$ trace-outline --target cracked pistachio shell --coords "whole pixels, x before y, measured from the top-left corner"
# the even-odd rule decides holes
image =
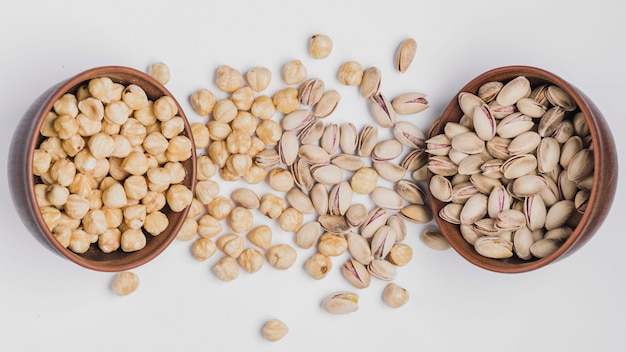
[[[451,149],[451,139],[444,134],[440,134],[432,137],[425,141],[426,145],[426,152],[432,155],[444,156],[448,155],[448,154]]]
[[[503,184],[501,182],[499,179],[492,178],[481,174],[474,174],[469,176],[469,180],[479,192],[486,194],[490,193],[493,189],[493,188]]]
[[[393,129],[393,134],[396,140],[398,140],[401,144],[410,148],[423,148],[426,146],[425,141],[425,135],[417,126],[412,123],[408,121],[398,121]]]
[[[348,232],[351,228],[347,223],[344,217],[340,215],[335,215],[325,214],[319,216],[317,221],[319,222],[323,229],[329,233],[334,234],[342,234]]]
[[[396,53],[395,62],[396,68],[399,72],[404,73],[408,69],[414,58],[416,53],[417,45],[416,41],[412,38],[408,38],[403,41],[398,48]]]
[[[370,156],[374,148],[378,142],[378,129],[373,126],[369,125],[365,125],[361,131],[358,138],[357,147],[356,151],[358,156],[365,157]]]
[[[545,223],[547,212],[545,204],[541,196],[537,195],[533,195],[525,198],[524,203],[523,211],[526,217],[527,226],[531,231],[535,231],[543,228]]]
[[[389,217],[386,209],[378,207],[371,210],[368,214],[365,220],[361,226],[360,231],[361,235],[365,238],[371,238],[378,229],[380,227],[386,224]]]
[[[329,90],[324,92],[317,103],[315,105],[313,109],[313,115],[318,118],[323,118],[327,117],[333,113],[337,107],[341,99],[341,96],[339,92],[335,90]]]
[[[514,179],[531,173],[536,170],[537,166],[537,160],[535,156],[531,154],[525,154],[521,155],[512,156],[503,163],[501,167],[501,171],[506,179]]]
[[[450,223],[455,224],[461,224],[460,217],[461,212],[463,208],[463,204],[453,203],[449,203],[440,209],[438,216],[442,219]]]
[[[451,176],[455,175],[458,171],[458,167],[450,158],[446,156],[441,156],[435,155],[429,157],[427,164],[428,170],[437,175],[446,176]]]
[[[495,119],[502,119],[507,116],[515,112],[516,110],[516,106],[514,105],[505,105],[505,106],[498,104],[495,100],[488,103],[488,104]]]
[[[487,214],[489,214],[489,217],[495,219],[499,213],[511,208],[512,199],[511,196],[504,186],[500,186],[494,187],[489,195],[489,199],[487,201]]]
[[[499,104],[504,105],[512,105],[516,103],[519,99],[530,96],[532,90],[530,82],[526,77],[522,76],[518,76],[505,84],[501,89],[497,95],[496,100]]]
[[[575,129],[572,121],[568,119],[569,120],[563,120],[557,127],[551,136],[561,144],[566,143],[573,135],[574,137]]]
[[[567,169],[567,177],[570,181],[574,182],[578,182],[583,180],[589,176],[593,174],[594,156],[593,150],[587,149],[583,149],[577,153],[573,156]]]
[[[368,287],[370,285],[371,279],[370,275],[366,267],[361,263],[353,258],[349,258],[341,267],[341,272],[345,279],[353,286],[360,289]]]
[[[358,310],[358,305],[359,295],[352,292],[343,291],[332,294],[323,300],[322,307],[328,312],[332,314],[346,314],[354,312]]]
[[[499,81],[492,81],[482,84],[479,88],[477,94],[482,100],[488,103],[494,100],[501,89],[505,85]]]
[[[406,93],[398,96],[392,100],[392,105],[395,110],[397,114],[405,115],[409,115],[418,113],[428,108],[428,101],[426,98],[427,94],[416,92],[412,93]]]
[[[300,85],[298,89],[298,97],[301,104],[307,106],[312,106],[319,102],[324,92],[325,86],[324,82],[320,79],[316,78],[311,79],[307,80]]]
[[[323,149],[320,146],[312,144],[304,144],[299,147],[298,152],[298,156],[302,159],[308,163],[312,165],[325,164],[329,164],[330,160],[330,155]]]
[[[385,128],[389,128],[394,126],[396,122],[396,113],[391,103],[382,93],[378,92],[372,96],[369,100],[370,104],[370,110],[372,115],[379,126]]]
[[[281,121],[281,125],[284,131],[293,131],[300,130],[316,118],[308,110],[304,109],[300,109],[289,113],[284,116]]]
[[[316,144],[320,139],[324,131],[324,122],[318,119],[316,120],[312,120],[307,123],[300,131],[297,135],[298,139],[301,144]]]
[[[525,226],[526,222],[525,215],[520,211],[512,209],[506,209],[499,213],[497,216],[495,224],[495,228],[499,230],[514,231],[519,229]]]
[[[334,123],[329,123],[325,128],[319,143],[322,148],[329,154],[333,154],[339,149],[340,135],[340,129],[338,124]]]
[[[329,211],[331,215],[344,215],[350,206],[352,202],[352,197],[353,193],[350,184],[346,181],[342,181],[331,188],[329,195]]]
[[[542,116],[540,120],[537,128],[537,132],[543,137],[549,136],[553,134],[557,130],[558,126],[562,123],[565,116],[565,110],[558,107],[552,107]]]
[[[376,162],[389,161],[399,157],[403,150],[403,147],[401,143],[395,139],[387,139],[389,140],[384,140],[377,143],[372,151],[371,156],[372,160]]]
[[[430,208],[424,205],[417,205],[413,204],[402,208],[400,212],[404,219],[411,222],[415,223],[422,224],[426,223],[432,220],[433,217]]]
[[[345,236],[348,243],[348,250],[350,254],[355,260],[364,265],[368,265],[373,258],[371,249],[368,240],[359,234],[351,231],[349,231]]]
[[[363,224],[368,214],[367,209],[364,205],[360,203],[356,203],[349,206],[344,215],[345,218],[348,225],[352,227],[357,227]]]
[[[412,150],[408,153],[405,156],[400,164],[401,167],[406,171],[412,172],[419,169],[424,166],[425,166],[428,160],[429,156],[425,151],[426,150],[419,148],[421,149],[416,149]]]
[[[397,269],[395,265],[386,260],[382,259],[373,259],[367,267],[370,274],[375,277],[382,280],[390,281],[396,278],[397,274]]]
[[[457,183],[453,182],[452,197],[452,201],[455,203],[463,204],[472,196],[479,193],[472,183],[468,181],[465,181]]]
[[[535,125],[531,118],[525,115],[520,112],[515,112],[503,118],[497,126],[496,131],[497,135],[503,138],[513,138],[523,133],[532,129]]]
[[[304,191],[310,191],[314,184],[314,180],[311,174],[309,166],[305,160],[299,158],[296,162],[291,165],[290,170],[294,180],[294,183]]]
[[[491,140],[486,142],[486,148],[489,153],[495,158],[507,160],[511,156],[510,152],[508,148],[512,140],[510,139],[500,137],[496,136]]]
[[[397,238],[397,235],[395,229],[387,225],[383,225],[375,232],[371,240],[371,251],[374,259],[384,259],[387,255],[395,243]]]
[[[425,205],[425,193],[419,185],[414,182],[405,179],[401,179],[395,183],[395,190],[403,199],[412,204]]]
[[[470,175],[482,172],[482,167],[485,163],[487,161],[485,156],[482,154],[473,154],[463,159],[459,164],[457,168],[458,174],[463,175]]]
[[[576,110],[577,106],[576,102],[574,101],[572,97],[567,94],[564,90],[559,87],[555,85],[550,85],[545,92],[545,96],[552,105],[557,106],[566,111],[572,111]]]
[[[278,154],[280,158],[280,162],[285,165],[289,166],[293,164],[298,156],[298,152],[299,144],[297,136],[291,131],[286,131],[282,133],[282,134],[278,144]]]
[[[524,114],[532,118],[540,118],[547,110],[546,106],[529,97],[522,98],[517,101],[516,106],[519,111]]]
[[[487,236],[477,238],[474,244],[474,248],[479,254],[488,258],[501,259],[508,258],[513,255],[513,243],[509,241],[497,237]]]
[[[335,165],[346,171],[356,171],[360,169],[365,166],[364,159],[360,157],[355,155],[342,153],[343,154],[338,154],[332,157],[331,164]]]
[[[557,184],[552,178],[542,175],[542,178],[546,186],[538,193],[544,201],[544,202],[547,207],[551,206],[559,200],[560,200],[560,196]]]
[[[497,129],[496,124],[496,120],[488,104],[483,103],[482,105],[476,107],[471,115],[472,119],[472,123],[475,132],[478,137],[484,141],[487,141],[491,139],[495,136]]]

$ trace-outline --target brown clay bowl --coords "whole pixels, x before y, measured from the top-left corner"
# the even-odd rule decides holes
[[[169,224],[165,231],[156,236],[146,235],[147,243],[143,249],[133,252],[124,252],[120,249],[111,253],[103,253],[94,243],[85,253],[77,254],[62,246],[54,237],[51,231],[47,228],[39,210],[34,192],[34,185],[42,181],[33,175],[32,161],[34,151],[44,138],[39,132],[46,113],[52,110],[54,102],[66,92],[75,93],[79,87],[93,78],[105,76],[110,78],[115,82],[127,85],[132,83],[138,85],[144,89],[149,99],[153,101],[162,96],[173,96],[164,86],[147,74],[128,67],[114,66],[105,66],[87,70],[55,85],[42,94],[30,107],[23,117],[15,132],[11,145],[9,176],[12,186],[12,195],[13,201],[24,223],[35,238],[45,246],[73,262],[86,268],[98,271],[115,272],[132,269],[148,262],[164,251],[176,236],[186,217],[189,207],[180,212],[173,212],[167,206],[160,210],[168,216]],[[192,150],[192,157],[182,163],[187,173],[183,184],[193,191],[196,179],[195,150]],[[182,134],[193,140],[189,124],[180,105],[176,101],[179,116],[183,118],[185,128]]]
[[[491,271],[505,273],[515,273],[526,272],[537,269],[573,254],[592,238],[603,222],[611,206],[616,188],[618,171],[616,148],[609,126],[599,110],[589,98],[580,90],[554,74],[538,68],[525,66],[509,66],[496,68],[479,75],[464,86],[459,92],[470,92],[476,95],[481,84],[491,81],[506,82],[518,76],[526,76],[531,82],[532,86],[547,83],[555,84],[564,90],[574,99],[587,121],[594,145],[594,183],[585,213],[569,238],[552,254],[541,259],[523,260],[514,256],[507,259],[492,259],[481,256],[462,236],[458,227],[443,220],[438,216],[439,211],[445,204],[431,196],[430,200],[435,220],[455,251],[472,264]],[[430,137],[442,133],[446,123],[459,121],[463,114],[459,106],[456,94],[439,119],[431,128]],[[429,172],[429,179],[433,176]]]

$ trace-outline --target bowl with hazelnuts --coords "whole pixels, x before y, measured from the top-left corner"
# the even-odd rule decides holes
[[[11,144],[11,163],[18,166],[8,173],[12,183],[12,198],[25,226],[42,244],[82,267],[99,271],[115,272],[132,269],[148,262],[163,252],[176,236],[186,217],[193,198],[196,174],[195,148],[189,123],[181,107],[171,93],[152,75],[124,66],[105,66],[87,70],[53,86],[36,99],[20,121]]]

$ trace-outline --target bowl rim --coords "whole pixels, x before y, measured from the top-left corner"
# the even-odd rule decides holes
[[[597,224],[589,225],[592,211],[585,211],[571,234],[555,252],[548,256],[530,261],[524,261],[517,258],[518,262],[512,263],[506,260],[486,258],[478,254],[462,237],[457,227],[458,236],[442,230],[450,225],[438,216],[438,211],[443,203],[428,194],[434,217],[443,234],[449,241],[454,250],[465,259],[471,263],[481,268],[500,273],[520,273],[535,270],[568,256],[581,247],[592,236],[603,221],[613,200],[617,177],[617,162],[615,146],[612,136],[601,113],[588,97],[574,86],[555,74],[537,67],[520,65],[498,67],[488,70],[472,79],[457,92],[438,119],[434,122],[429,131],[428,137],[443,133],[444,121],[458,121],[462,113],[454,118],[444,119],[459,110],[457,99],[459,93],[466,91],[476,94],[477,90],[481,83],[494,80],[506,82],[518,76],[526,76],[529,80],[555,84],[561,88],[573,98],[588,124],[592,141],[601,140],[613,148],[605,155],[600,155],[599,148],[594,148],[594,183],[591,190],[587,208],[594,209],[602,193],[600,187],[608,191],[603,207],[604,211],[600,214],[593,214],[598,220]],[[608,184],[602,184],[601,180],[606,179],[601,172],[601,158],[613,162],[616,169],[608,179]],[[427,179],[429,183],[433,175],[429,170]],[[461,241],[453,236],[460,237]],[[585,231],[591,232],[584,235]]]
[[[184,133],[191,140],[192,146],[191,166],[187,171],[187,175],[185,183],[189,183],[188,187],[194,192],[196,181],[196,156],[190,124],[181,106],[175,97],[164,85],[148,74],[133,68],[125,66],[110,65],[91,68],[76,74],[50,88],[51,94],[44,96],[44,102],[40,107],[31,117],[35,121],[28,138],[26,158],[27,196],[38,230],[42,232],[45,239],[60,255],[85,268],[97,271],[110,272],[118,272],[132,269],[140,266],[154,259],[160,254],[172,243],[183,224],[190,207],[189,205],[179,213],[181,220],[175,223],[169,234],[163,234],[166,240],[162,240],[149,252],[139,256],[141,250],[133,252],[127,252],[128,256],[116,259],[95,261],[84,257],[62,246],[45,224],[38,205],[34,189],[36,182],[32,162],[35,150],[40,142],[41,137],[40,130],[46,114],[53,109],[54,103],[63,95],[77,88],[91,79],[99,77],[109,77],[115,82],[121,82],[125,85],[134,84],[141,86],[147,84],[163,96],[171,96],[178,109],[177,116],[181,117],[185,126]],[[137,257],[130,261],[120,260],[129,256]]]

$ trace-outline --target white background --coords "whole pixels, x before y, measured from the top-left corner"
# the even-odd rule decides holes
[[[320,308],[321,299],[334,291],[351,289],[337,270],[345,258],[334,258],[335,269],[322,281],[311,280],[301,267],[312,251],[298,250],[298,261],[284,273],[266,265],[253,276],[243,272],[233,283],[220,282],[209,269],[219,256],[200,264],[190,255],[190,242],[175,241],[159,258],[135,270],[142,280],[139,289],[128,297],[116,297],[109,288],[114,274],[90,271],[65,260],[40,245],[25,228],[13,207],[7,181],[1,183],[0,302],[0,351],[85,350],[98,351],[163,350],[186,351],[228,350],[281,351],[357,350],[474,351],[622,351],[626,349],[626,271],[624,263],[624,178],[621,172],[615,203],[595,238],[573,256],[534,272],[514,275],[497,274],[474,267],[451,250],[443,252],[427,249],[418,239],[423,226],[412,225],[406,241],[415,250],[412,262],[400,269],[396,283],[408,289],[412,298],[400,310],[386,307],[380,296],[385,283],[375,279],[369,288],[361,291],[360,311],[347,316],[331,316]],[[244,72],[253,66],[267,66],[274,74],[268,93],[281,88],[280,68],[287,60],[298,58],[306,64],[310,75],[324,79],[327,87],[339,90],[344,99],[331,120],[374,123],[356,88],[339,85],[335,74],[344,60],[357,60],[366,67],[376,65],[383,71],[382,91],[391,96],[410,91],[428,92],[431,108],[410,119],[425,129],[466,82],[488,69],[511,64],[533,65],[554,72],[587,93],[604,114],[616,138],[620,164],[626,166],[625,149],[624,91],[626,52],[626,2],[614,1],[336,1],[106,1],[16,1],[3,8],[0,26],[1,166],[8,168],[8,148],[19,119],[36,97],[54,84],[87,69],[104,65],[123,65],[145,70],[151,62],[165,61],[173,73],[168,87],[179,100],[191,121],[205,121],[192,111],[187,97],[199,87],[214,90],[213,75],[218,66],[226,63]],[[409,71],[402,75],[393,70],[393,58],[399,42],[409,36],[418,40],[417,56]],[[312,60],[307,52],[307,39],[314,33],[327,33],[334,41],[333,53],[326,60]],[[263,322],[274,317],[282,319],[291,329],[284,339],[275,343],[265,342],[260,333]],[[274,243],[293,243],[293,235],[274,231]],[[222,184],[224,196],[235,185]],[[257,214],[256,224],[268,222]]]

